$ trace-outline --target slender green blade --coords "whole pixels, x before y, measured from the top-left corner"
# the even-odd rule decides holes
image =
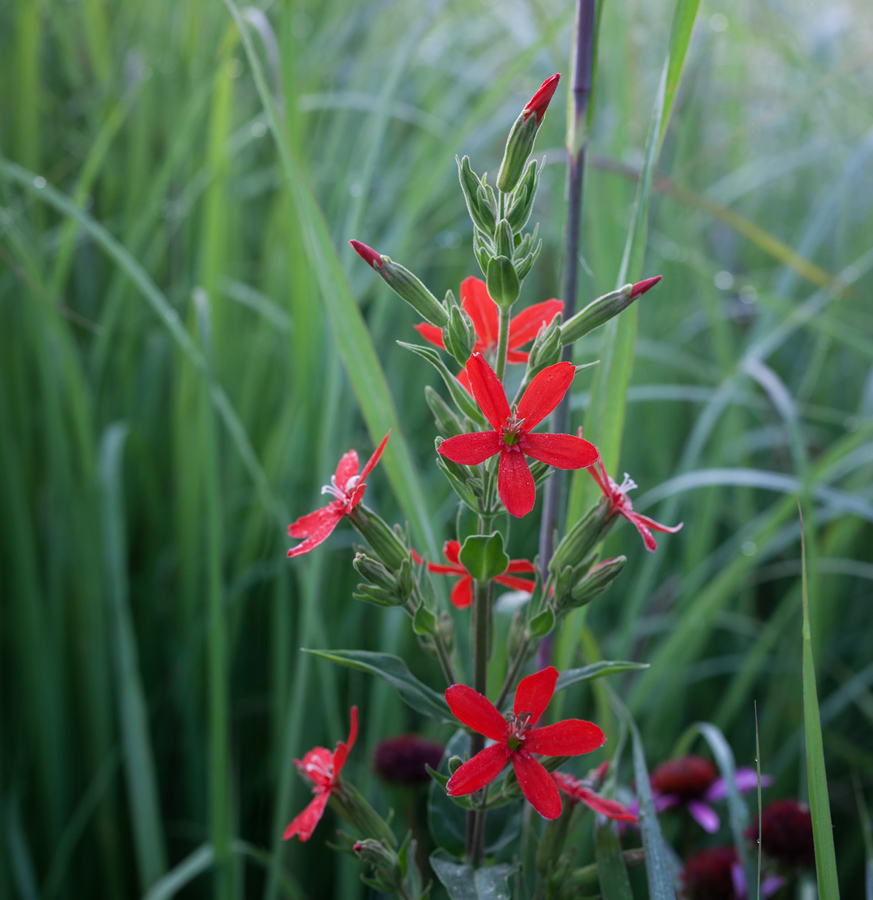
[[[597,815],[594,830],[595,858],[601,893],[604,900],[634,900],[616,826],[613,821],[604,816]]]
[[[629,661],[616,661],[604,660],[583,667],[564,671],[559,676],[556,683],[555,692],[562,690],[574,684],[592,680],[620,672],[643,669],[648,668],[648,664]]]

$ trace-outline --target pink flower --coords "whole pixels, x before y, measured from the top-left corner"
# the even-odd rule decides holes
[[[488,293],[486,283],[475,277],[469,277],[462,282],[460,289],[461,305],[473,321],[476,337],[473,352],[487,354],[496,352],[499,332],[499,309]],[[507,363],[527,363],[529,354],[516,349],[535,339],[540,328],[551,323],[555,316],[563,311],[564,305],[562,301],[552,299],[529,307],[510,320],[508,339]],[[442,329],[426,322],[413,326],[425,340],[445,350]],[[459,377],[463,384],[467,377],[463,371]]]
[[[591,466],[598,458],[598,451],[591,443],[573,435],[532,433],[532,429],[552,412],[569,388],[575,375],[575,367],[567,361],[545,368],[533,379],[519,402],[517,410],[511,410],[502,383],[480,353],[475,353],[469,358],[466,368],[474,398],[493,430],[459,435],[443,441],[438,448],[439,453],[454,462],[464,465],[476,465],[499,453],[498,492],[508,512],[515,517],[524,516],[532,510],[535,500],[535,484],[525,456],[562,469],[577,469]]]
[[[525,107],[523,113],[526,120],[532,112],[536,115],[537,125],[540,125],[552,98],[557,88],[560,78],[560,74],[555,74],[543,82],[541,86]]]
[[[353,449],[344,454],[339,463],[330,484],[322,487],[322,493],[331,495],[335,498],[325,507],[303,516],[289,526],[288,533],[291,538],[305,538],[302,543],[288,550],[287,557],[295,557],[307,553],[327,539],[342,518],[351,514],[362,499],[366,486],[366,479],[381,457],[390,435],[390,431],[383,439],[359,474],[359,462],[357,452]]]
[[[604,495],[610,502],[610,514],[617,514],[622,516],[635,526],[643,539],[646,549],[652,552],[656,551],[657,545],[651,531],[671,533],[676,533],[683,527],[683,523],[673,527],[661,524],[648,517],[633,511],[632,504],[626,493],[638,486],[626,473],[623,481],[620,486],[607,474],[602,462],[598,459],[596,467],[589,469],[590,473],[600,488]]]
[[[461,546],[458,541],[450,540],[444,544],[444,555],[450,564],[427,563],[428,571],[438,574],[453,574],[461,576],[452,589],[450,599],[453,605],[460,609],[468,607],[472,604],[472,578],[460,562],[459,557]],[[532,593],[535,585],[534,581],[513,577],[513,573],[536,573],[533,564],[525,560],[511,560],[505,574],[493,579],[497,583],[514,589]]]
[[[567,773],[555,772],[552,776],[558,788],[574,801],[579,801],[585,804],[595,811],[615,820],[623,821],[636,822],[636,815],[627,808],[616,801],[601,797],[595,792],[588,781],[577,779]]]
[[[358,730],[357,706],[352,706],[350,713],[350,733],[346,742],[339,741],[333,753],[322,747],[317,747],[307,752],[302,760],[294,760],[295,765],[302,774],[313,782],[314,799],[287,827],[283,835],[283,841],[295,836],[304,842],[309,839],[322,816],[331,793],[337,791],[341,785],[340,773],[355,742]]]
[[[553,819],[560,817],[561,801],[557,786],[546,769],[532,755],[575,756],[593,751],[605,743],[605,736],[599,727],[589,721],[570,719],[539,728],[535,727],[553,695],[558,675],[557,669],[551,666],[521,680],[516,691],[512,716],[505,719],[488,699],[466,685],[454,684],[446,690],[445,696],[453,714],[465,725],[495,742],[461,765],[448,781],[447,791],[450,796],[462,796],[474,793],[497,778],[510,761],[523,795],[544,818]]]

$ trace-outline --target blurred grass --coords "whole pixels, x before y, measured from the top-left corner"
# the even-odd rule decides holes
[[[332,866],[327,822],[306,847],[280,844],[280,830],[307,798],[290,762],[311,746],[344,738],[349,704],[361,704],[364,735],[347,769],[380,802],[365,749],[381,737],[423,724],[375,685],[296,652],[300,646],[413,651],[403,623],[351,601],[350,531],[342,525],[316,556],[286,565],[284,524],[316,505],[340,454],[352,445],[367,456],[396,409],[395,464],[377,469],[368,496],[389,519],[409,520],[416,540],[438,545],[453,529],[454,510],[432,460],[433,425],[421,395],[430,368],[395,345],[416,320],[346,248],[354,236],[416,269],[439,295],[476,271],[453,156],[468,153],[476,169],[494,171],[514,113],[547,74],[567,70],[573,7],[551,0],[475,6],[458,3],[274,3],[244,15],[296,169],[284,168],[235,25],[222,3],[149,4],[15,0],[0,10],[0,264],[0,640],[2,855],[0,896],[48,898],[166,896],[185,882],[184,896],[281,896],[355,897],[357,866]],[[763,798],[803,794],[799,536],[793,493],[800,492],[806,519],[810,614],[840,884],[846,897],[862,894],[865,848],[850,772],[871,797],[873,708],[867,671],[873,491],[873,192],[871,120],[873,13],[860,1],[822,9],[804,0],[788,9],[751,3],[702,5],[652,184],[644,276],[661,272],[665,281],[641,302],[619,468],[640,483],[638,509],[686,528],[646,556],[629,526],[618,526],[605,551],[630,555],[625,575],[584,621],[603,657],[649,660],[653,668],[623,685],[652,766],[670,751],[684,727],[711,720],[726,734],[738,766],[754,761],[753,700],[758,700],[762,770],[777,778]],[[674,4],[627,2],[603,7],[594,127],[583,224],[583,299],[611,290],[618,275]],[[522,297],[529,303],[555,295],[563,219],[562,116],[547,116],[537,147],[548,159],[536,215],[547,245]],[[350,355],[359,317],[368,323],[383,372],[344,371],[335,334]],[[536,539],[526,520],[514,527],[512,556],[529,555]],[[127,432],[123,464],[105,455],[120,421]],[[584,374],[574,397],[580,425],[593,380]],[[439,687],[437,667],[413,655],[414,672]],[[591,695],[567,693],[578,715],[596,715]],[[601,334],[583,344],[581,357],[598,358]],[[153,758],[153,797],[138,753]]]

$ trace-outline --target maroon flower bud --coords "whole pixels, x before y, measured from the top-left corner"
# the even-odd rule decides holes
[[[558,83],[560,79],[560,74],[555,74],[545,81],[525,107],[523,113],[525,119],[529,117],[531,113],[535,113],[537,125],[541,123],[550,102],[557,88]]]
[[[427,740],[413,734],[406,734],[387,739],[379,743],[374,753],[374,767],[377,773],[387,781],[402,785],[410,785],[425,784],[430,780],[425,765],[434,769],[438,769],[444,750],[443,746],[436,742]]]
[[[659,275],[641,281],[633,285],[629,299],[635,299],[649,290],[657,284],[663,277]]]
[[[706,849],[689,858],[681,875],[683,887],[683,896],[691,900],[737,900],[733,870],[739,864],[734,846],[724,846]]]
[[[793,868],[810,867],[815,865],[814,842],[810,807],[792,799],[781,799],[773,802],[764,807],[760,817],[761,845],[763,852],[776,861]],[[756,822],[744,832],[751,841],[758,841],[759,822]]]
[[[656,768],[651,776],[651,786],[662,795],[677,795],[683,799],[687,799],[702,796],[718,776],[718,771],[712,763],[698,756],[689,755],[679,758],[668,760]]]
[[[363,243],[353,239],[348,241],[362,259],[364,259],[373,269],[377,265],[382,266],[382,259],[381,255],[371,248]]]

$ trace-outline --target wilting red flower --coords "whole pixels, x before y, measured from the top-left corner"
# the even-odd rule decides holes
[[[516,691],[512,716],[505,718],[487,698],[465,685],[453,685],[446,690],[445,696],[453,714],[465,725],[495,742],[461,765],[448,781],[447,791],[450,796],[463,796],[476,792],[498,777],[507,764],[511,761],[523,795],[544,818],[555,819],[561,815],[561,799],[557,788],[549,773],[532,755],[575,756],[593,751],[605,743],[605,736],[599,727],[589,721],[570,719],[539,728],[535,727],[553,695],[559,672],[551,666],[521,680]]]
[[[808,806],[792,799],[782,799],[773,802],[764,807],[760,817],[761,843],[762,850],[773,859],[791,867],[811,867],[815,865],[815,856],[811,812]],[[752,840],[758,840],[759,823],[757,821],[744,832]]]
[[[293,760],[299,771],[313,782],[314,799],[287,827],[283,835],[284,840],[296,836],[302,841],[308,840],[322,816],[331,793],[337,791],[341,785],[340,773],[355,742],[358,730],[357,706],[352,706],[350,713],[350,733],[346,742],[339,741],[333,753],[325,748],[317,747],[307,752],[302,760]]]
[[[745,891],[741,895],[737,890],[737,880],[744,886],[743,874],[737,856],[736,849],[732,846],[723,846],[703,850],[688,859],[681,875],[683,886],[683,895],[690,900],[739,900],[740,896],[745,896]]]
[[[537,125],[541,123],[550,102],[557,88],[558,83],[560,79],[560,74],[555,74],[543,82],[541,86],[525,107],[523,113],[526,120],[532,112],[536,115]]]
[[[450,540],[444,544],[444,555],[450,564],[427,563],[428,571],[439,574],[455,574],[461,576],[452,589],[450,597],[452,604],[459,609],[469,607],[472,603],[472,578],[460,562],[459,557],[461,546],[458,541]],[[505,574],[494,578],[497,583],[514,589],[530,593],[534,591],[535,582],[513,576],[514,573],[536,573],[533,564],[525,560],[511,560]]]
[[[374,755],[374,768],[381,777],[390,782],[405,785],[411,785],[429,783],[430,779],[426,767],[438,768],[444,752],[443,744],[425,739],[415,734],[406,734],[383,740],[377,745]]]
[[[499,311],[497,305],[488,293],[486,283],[475,277],[469,277],[460,284],[461,305],[473,322],[477,340],[472,351],[487,354],[497,350],[499,336]],[[511,319],[509,326],[507,363],[527,363],[529,354],[517,349],[535,338],[541,327],[550,324],[556,315],[563,311],[564,305],[560,300],[552,299],[529,307]],[[414,327],[424,339],[445,350],[442,329],[427,323],[422,323]],[[458,377],[466,382],[465,372]]]
[[[390,431],[383,439],[359,474],[359,461],[357,452],[353,449],[344,454],[337,467],[335,475],[331,477],[331,484],[322,487],[322,493],[331,495],[335,498],[325,507],[303,516],[290,525],[288,529],[289,536],[295,538],[305,538],[302,543],[288,550],[287,557],[295,557],[307,553],[327,539],[342,518],[351,514],[362,499],[366,486],[366,479],[379,460],[390,436]]]
[[[577,469],[591,466],[598,458],[598,451],[591,443],[573,435],[532,433],[532,429],[551,413],[560,402],[573,381],[575,369],[571,362],[563,362],[545,368],[533,379],[519,402],[517,410],[511,410],[502,383],[480,353],[473,353],[466,366],[474,398],[493,430],[459,435],[443,441],[438,448],[439,453],[454,462],[464,465],[476,465],[499,453],[498,492],[508,512],[515,517],[524,516],[532,510],[535,500],[535,484],[525,456],[562,469]]]
[[[638,817],[626,807],[616,801],[599,796],[592,788],[591,784],[584,780],[577,779],[567,773],[555,772],[552,776],[558,788],[574,801],[582,802],[597,812],[615,820],[635,822]]]
[[[635,526],[642,537],[647,550],[654,552],[658,546],[650,530],[669,533],[676,533],[683,527],[683,523],[673,527],[663,525],[648,517],[633,511],[632,504],[626,493],[638,486],[626,472],[623,482],[619,485],[608,475],[602,462],[598,459],[597,466],[589,469],[590,473],[611,505],[610,513],[621,515]]]

